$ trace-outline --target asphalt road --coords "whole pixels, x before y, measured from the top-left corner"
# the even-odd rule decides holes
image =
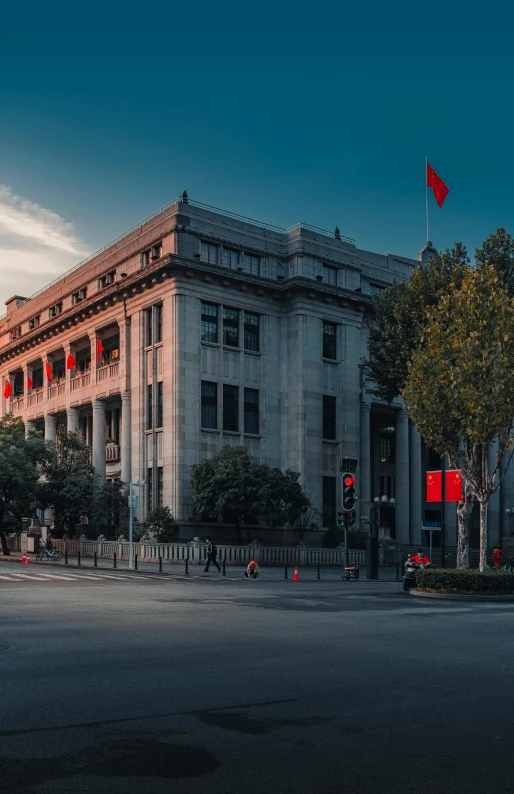
[[[356,792],[436,794],[512,792],[513,725],[511,687],[514,644],[514,603],[425,601],[403,594],[400,583],[261,580],[254,582],[214,574],[189,578],[140,573],[28,568],[0,563],[0,789],[2,793],[91,792],[158,794],[266,792]]]

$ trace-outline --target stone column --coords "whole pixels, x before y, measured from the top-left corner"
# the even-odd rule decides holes
[[[121,427],[121,480],[126,484],[127,488],[131,480],[131,393],[129,391],[121,393],[122,404]]]
[[[75,433],[79,432],[80,426],[80,409],[76,407],[72,407],[67,409],[67,431]]]
[[[498,489],[491,497],[488,504],[487,522],[488,524],[488,546],[499,546],[501,541],[500,522],[500,494]],[[488,468],[490,476],[494,468],[498,454],[498,443],[496,439],[488,448]],[[497,483],[499,479],[500,471],[495,479]]]
[[[409,472],[410,494],[409,504],[410,522],[410,540],[411,544],[416,545],[423,542],[422,533],[422,471],[421,448],[421,437],[417,430],[415,423],[409,419],[409,460],[410,468]]]
[[[55,443],[56,439],[56,434],[57,416],[50,414],[46,414],[44,419],[45,425],[45,429],[44,433],[45,441],[51,441]]]
[[[370,440],[370,409],[371,407],[369,403],[361,402],[360,407],[360,444],[357,487],[357,491],[359,496],[359,518],[363,515],[367,516],[371,519],[371,508],[370,504],[371,496],[371,463]]]
[[[406,410],[402,409],[397,412],[396,419],[396,478],[395,497],[396,503],[395,507],[396,513],[396,540],[403,545],[409,545],[409,503],[410,499],[409,480],[409,416]]]
[[[106,466],[105,433],[105,403],[100,400],[94,400],[92,405],[93,409],[93,433],[92,456],[92,461],[95,472],[100,478],[101,483],[105,482]]]
[[[30,431],[35,429],[36,427],[35,423],[32,421],[27,420],[26,422],[25,420],[25,431],[26,437]]]

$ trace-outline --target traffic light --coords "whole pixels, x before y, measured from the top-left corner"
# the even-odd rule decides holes
[[[356,519],[356,513],[353,509],[352,511],[338,512],[338,520],[342,528],[351,529],[355,525]]]
[[[342,506],[344,511],[349,512],[353,511],[356,502],[355,489],[355,478],[352,473],[347,472],[342,475]]]
[[[356,511],[352,511],[347,513],[347,522],[348,529],[350,529],[355,525],[356,519]]]

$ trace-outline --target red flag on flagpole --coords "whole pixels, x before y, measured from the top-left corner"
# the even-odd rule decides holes
[[[462,501],[462,472],[458,470],[449,470],[445,472],[446,481],[445,484],[445,502],[458,502]]]
[[[71,370],[76,364],[77,363],[75,358],[72,353],[70,353],[67,358],[67,369]]]
[[[11,381],[7,381],[4,390],[4,398],[7,399],[9,398],[13,390],[13,388],[10,382]]]
[[[27,390],[31,390],[33,387],[33,382],[29,375],[28,377],[27,375]]]
[[[433,188],[434,195],[439,207],[441,208],[445,199],[449,192],[448,188],[444,182],[437,174],[427,161],[427,171],[426,175],[427,181],[427,186]]]
[[[49,363],[47,361],[45,365],[46,374],[48,382],[52,383],[53,376],[53,372],[51,367]]]
[[[102,342],[98,337],[97,340],[97,358],[99,359],[101,358],[101,354],[104,352],[104,348]]]
[[[426,502],[442,502],[442,471],[431,471],[426,473]]]

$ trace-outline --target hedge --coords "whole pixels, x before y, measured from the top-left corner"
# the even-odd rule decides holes
[[[477,570],[461,569],[434,569],[430,568],[416,571],[416,582],[419,590],[453,594],[488,594],[492,595],[509,593],[514,594],[514,573],[488,571],[483,573]]]

